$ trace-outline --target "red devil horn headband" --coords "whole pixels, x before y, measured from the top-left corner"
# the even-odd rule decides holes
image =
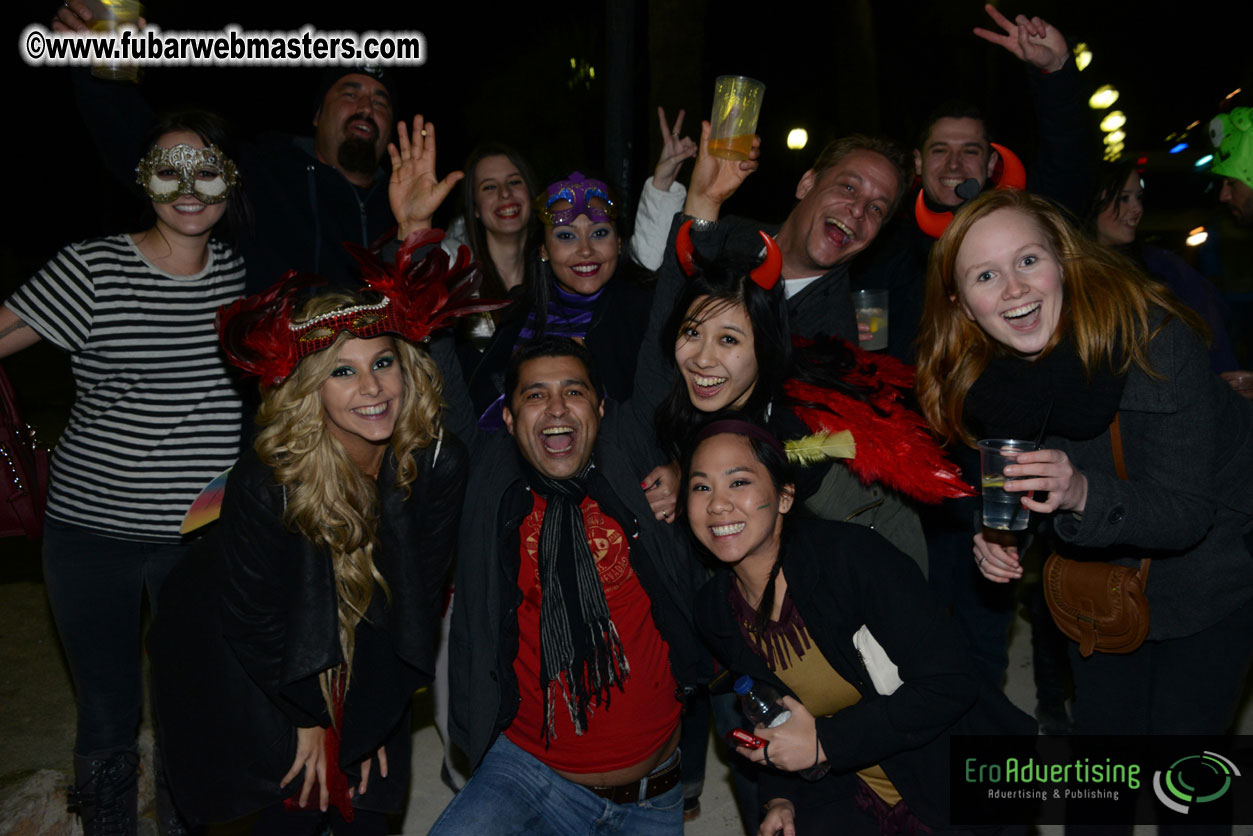
[[[782,266],[782,258],[780,249],[774,239],[763,231],[758,231],[765,245],[765,257],[761,264],[750,272],[750,276],[754,282],[764,289],[769,290],[775,286],[780,278]]]
[[[680,266],[685,275],[689,277],[693,276],[698,269],[694,259],[694,246],[690,238],[691,219],[682,223],[676,237],[676,255]]]
[[[774,239],[763,231],[759,231],[765,247],[765,257],[761,263],[750,272],[750,278],[763,289],[770,290],[776,285],[781,275],[782,263],[781,251]],[[695,259],[695,249],[690,236],[692,221],[688,220],[681,225],[676,237],[675,249],[679,264],[685,275],[691,277],[698,270]]]

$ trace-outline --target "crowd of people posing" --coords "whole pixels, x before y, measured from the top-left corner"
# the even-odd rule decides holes
[[[231,245],[249,224],[252,152],[234,146],[217,116],[186,110],[156,120],[135,172],[152,210],[145,230],[69,245],[0,306],[0,358],[45,339],[71,354],[78,398],[55,452],[44,537],[44,577],[78,697],[74,801],[90,834],[135,833],[142,596],[149,596],[158,822],[164,835],[235,821],[260,834],[381,834],[408,796],[412,694],[433,684],[452,798],[432,834],[678,834],[697,808],[708,730],[746,729],[733,769],[745,829],[764,835],[966,833],[949,802],[951,735],[1035,735],[1038,724],[1002,694],[1004,637],[936,589],[1018,581],[1029,540],[1073,559],[1131,564],[1153,557],[1148,640],[1131,654],[1067,652],[1074,680],[1073,731],[1082,734],[1225,734],[1253,648],[1253,412],[1211,289],[1183,269],[1173,256],[1134,244],[1141,177],[1122,167],[1092,191],[1089,232],[1074,224],[1082,201],[1036,181],[1011,189],[977,112],[946,109],[928,123],[913,160],[892,140],[854,134],[828,144],[796,186],[796,205],[780,226],[722,215],[721,207],[758,167],[758,144],[745,161],[710,155],[708,122],[695,142],[659,113],[664,147],[625,242],[621,199],[602,179],[573,170],[542,184],[516,149],[493,143],[474,150],[461,173],[437,174],[435,126],[418,117],[391,130],[391,90],[368,72],[342,69],[326,82],[312,160],[347,177],[390,156],[385,195],[397,232],[380,251],[350,241],[348,275],[256,276]],[[983,437],[1040,439],[1004,472],[1034,521],[1031,534],[1008,537],[970,522],[979,477],[967,451]],[[980,35],[1016,53],[1056,98],[1073,70],[1048,23],[994,16],[1004,33]],[[875,284],[892,288],[893,348],[862,351],[849,292]],[[743,675],[780,693],[787,721],[753,728],[729,685]],[[183,515],[205,486],[229,468],[219,521],[182,537]],[[1241,137],[1224,177],[1253,188],[1253,141]],[[455,191],[461,205],[448,237],[431,220]],[[888,224],[912,200],[913,174],[923,178],[914,220]],[[357,186],[362,225],[383,181]],[[84,16],[77,2],[58,14],[65,27]],[[1053,157],[1039,171],[1071,184]],[[333,118],[339,146],[319,145]],[[885,231],[874,257],[852,263]],[[687,189],[675,176],[694,158]]]

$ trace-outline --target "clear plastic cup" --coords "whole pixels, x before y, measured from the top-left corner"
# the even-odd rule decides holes
[[[137,0],[84,0],[93,15],[91,25],[92,31],[114,31],[126,24],[136,26],[143,12],[142,4]],[[139,78],[139,65],[131,62],[124,62],[116,58],[94,61],[90,71],[93,76],[107,80],[137,82]]]
[[[998,530],[1017,531],[1026,530],[1031,513],[1021,504],[1022,492],[1006,492],[1004,485],[1015,480],[1005,478],[1004,469],[1007,465],[1015,463],[1019,454],[1038,449],[1038,444],[1032,441],[1009,439],[986,439],[978,441],[980,455],[983,508],[983,526]]]
[[[765,88],[764,83],[748,77],[727,75],[716,78],[711,123],[709,154],[729,160],[748,160],[751,153],[753,137],[755,135]]]
[[[859,325],[868,328],[871,338],[867,341],[860,341],[859,346],[866,350],[878,350],[888,348],[888,309],[889,291],[885,289],[855,290],[852,295],[856,318]]]

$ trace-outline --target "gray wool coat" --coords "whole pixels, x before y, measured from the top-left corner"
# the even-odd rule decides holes
[[[1243,536],[1253,525],[1253,403],[1241,397],[1210,370],[1207,349],[1200,337],[1180,320],[1171,320],[1151,342],[1147,356],[1158,378],[1135,367],[1129,372],[1119,410],[1127,481],[1120,480],[1115,471],[1109,431],[1082,443],[1057,437],[1046,439],[1046,447],[1064,450],[1089,481],[1084,514],[1058,513],[1052,521],[1062,555],[1079,559],[1115,560],[1132,566],[1142,557],[1153,558],[1146,585],[1151,614],[1150,640],[1189,636],[1214,624],[1253,599],[1253,562]]]

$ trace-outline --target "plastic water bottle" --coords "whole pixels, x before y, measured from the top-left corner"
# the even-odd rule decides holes
[[[744,675],[736,680],[733,687],[740,700],[741,707],[746,717],[755,725],[773,728],[787,721],[792,713],[780,704],[778,694],[768,685],[755,685],[751,677]]]
[[[734,692],[739,695],[742,709],[746,717],[754,724],[771,728],[779,726],[790,718],[792,712],[779,703],[779,695],[768,685],[755,685],[751,677],[743,674],[734,684]],[[819,780],[826,775],[830,768],[829,762],[823,762],[797,772],[800,777],[811,782]]]

